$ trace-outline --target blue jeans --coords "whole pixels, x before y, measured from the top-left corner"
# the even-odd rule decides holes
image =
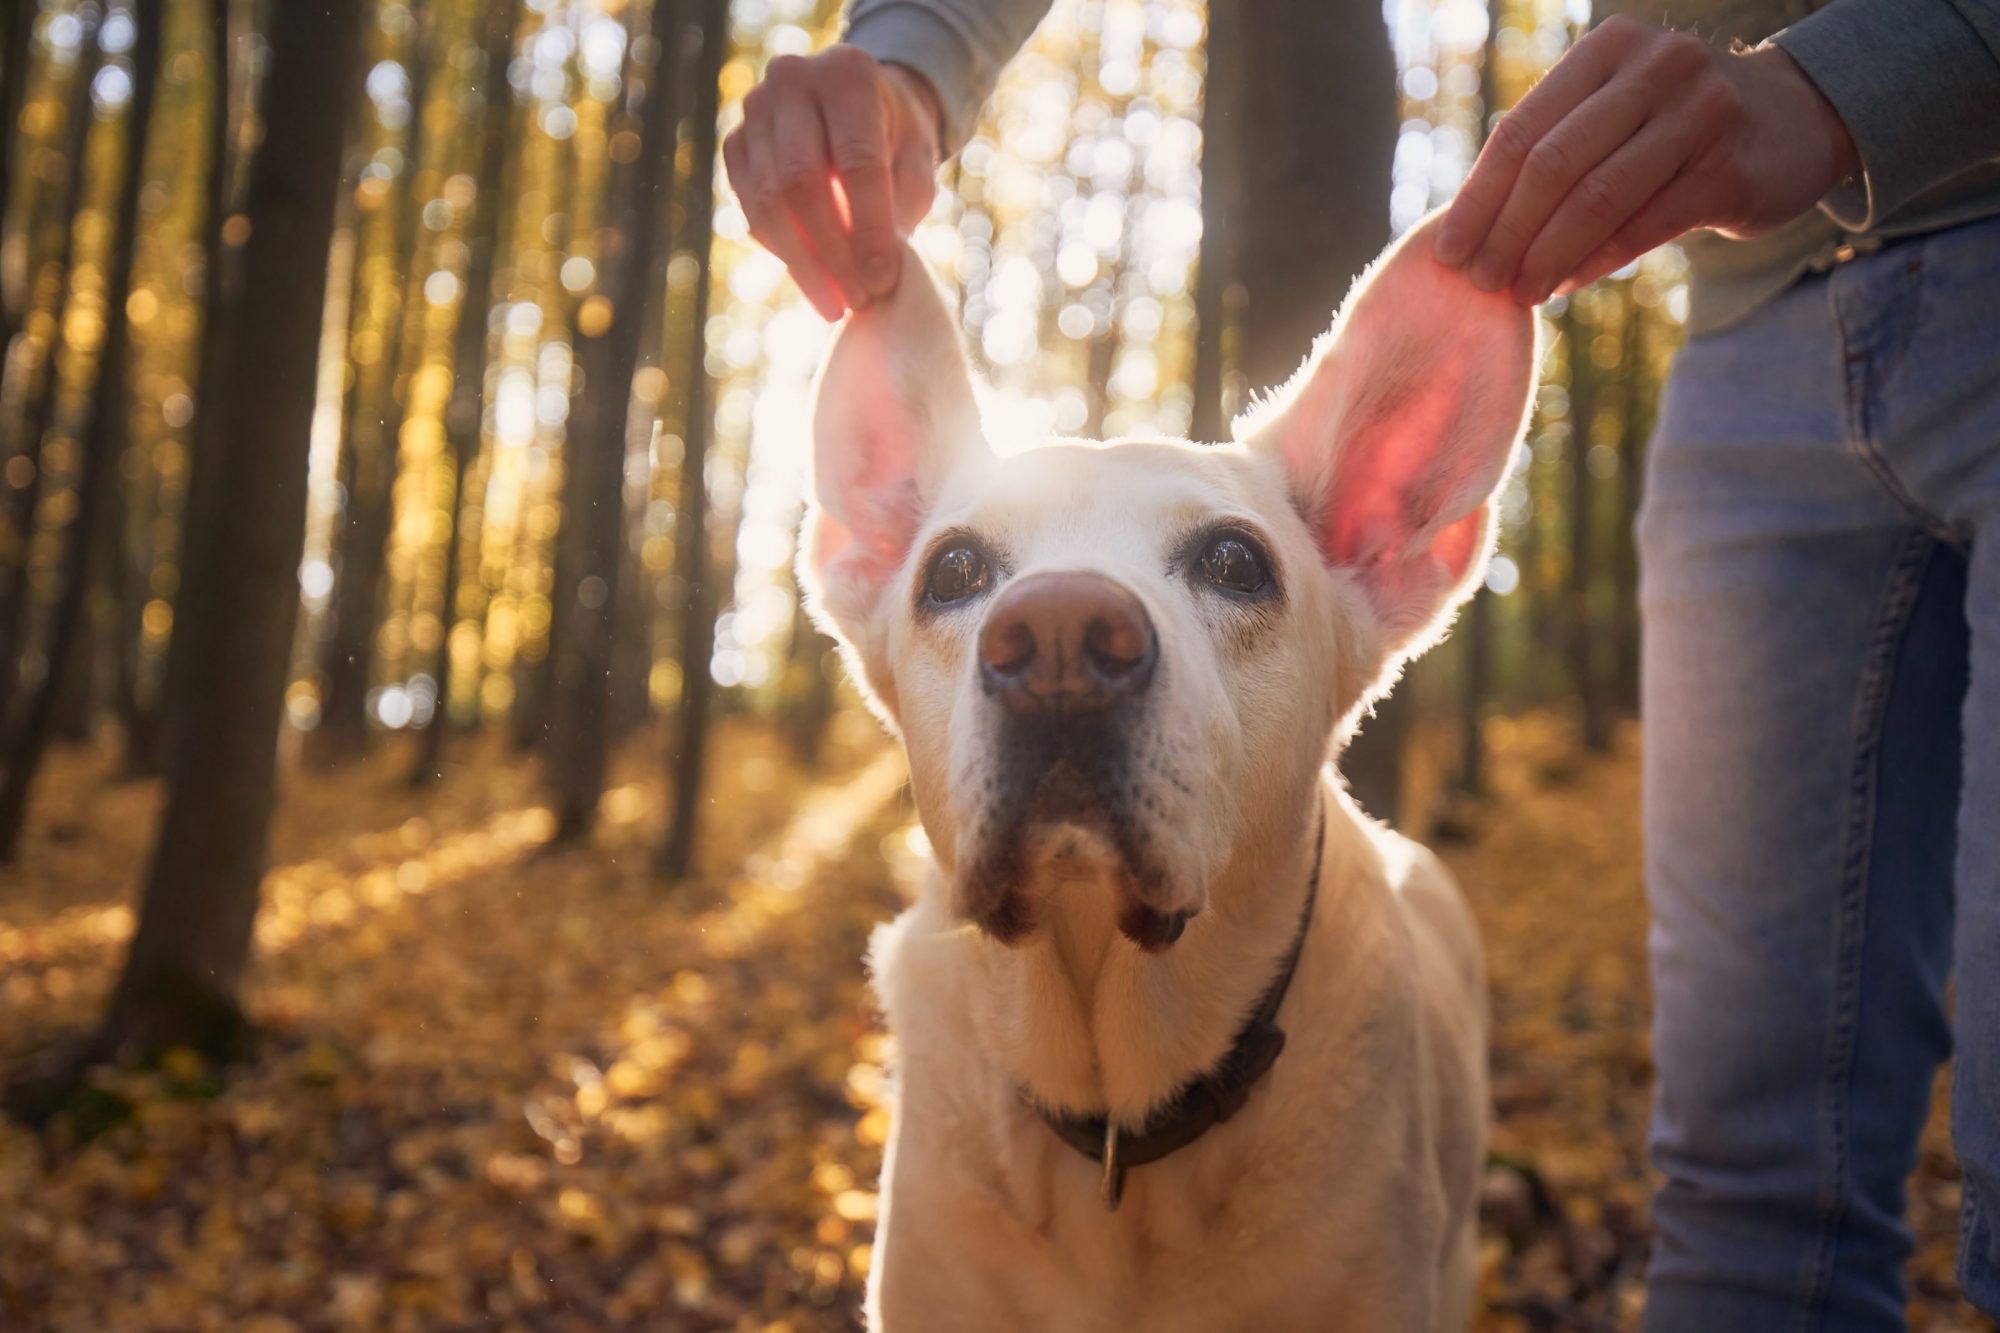
[[[2000,1313],[2000,218],[1893,244],[1801,281],[1743,325],[1689,342],[1667,386],[1639,528],[1644,623],[1645,815],[1658,1078],[1652,1154],[1663,1179],[1645,1325],[1653,1333],[1903,1329],[1910,1236],[1902,1214],[1936,1068],[1954,1048],[1953,1131],[1964,1174],[1960,1277],[1973,1302]]]

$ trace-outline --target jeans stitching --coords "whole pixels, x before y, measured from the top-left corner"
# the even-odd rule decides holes
[[[1983,1206],[1974,1184],[1968,1176],[1962,1183],[1959,1244],[1957,1264],[1959,1282],[1967,1295],[1971,1294],[1974,1260],[1991,1264],[1995,1259],[1988,1211]],[[1981,1230],[1987,1231],[1988,1252],[1983,1254],[1974,1246]]]
[[[1861,958],[1875,810],[1876,764],[1896,656],[1927,565],[1938,544],[1931,534],[1914,532],[1891,570],[1857,696],[1848,809],[1843,831],[1842,875],[1836,928],[1835,1011],[1828,1047],[1820,1110],[1831,1157],[1822,1184],[1822,1224],[1796,1326],[1805,1333],[1821,1318],[1830,1291],[1834,1255],[1849,1203],[1848,1118],[1858,1022]]]
[[[1899,346],[1857,350],[1840,300],[1837,282],[1828,282],[1828,300],[1840,342],[1850,444],[1855,455],[1886,495],[1937,539],[1955,547],[1963,547],[1965,536],[1948,521],[1925,506],[1900,476],[1874,437],[1874,423],[1869,410],[1869,372],[1879,353],[1886,356],[1900,350]],[[1904,273],[1909,300],[1913,307],[1921,307],[1925,269],[1921,256],[1912,254],[1905,260]],[[1908,341],[1908,326],[1918,317],[1915,308],[1891,331],[1893,343]]]

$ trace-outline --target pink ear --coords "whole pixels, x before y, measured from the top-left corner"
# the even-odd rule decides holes
[[[1237,435],[1283,463],[1293,497],[1329,564],[1347,571],[1360,583],[1384,628],[1391,653],[1415,652],[1470,590],[1491,545],[1488,503],[1525,425],[1535,366],[1535,322],[1506,293],[1486,294],[1432,257],[1431,220],[1406,235],[1357,282],[1331,332],[1319,341],[1301,371],[1271,401],[1237,424]]]
[[[970,377],[956,329],[934,279],[914,252],[905,251],[902,278],[892,298],[851,316],[834,340],[815,390],[811,505],[800,560],[800,575],[833,630],[854,643],[885,588],[906,559],[946,472],[962,460],[985,450]]]

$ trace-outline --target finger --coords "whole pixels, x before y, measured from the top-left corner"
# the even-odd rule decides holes
[[[1699,226],[1710,205],[1697,171],[1690,170],[1675,178],[1603,244],[1575,266],[1554,292],[1565,297],[1634,261],[1654,249]]]
[[[1571,114],[1540,139],[1527,154],[1507,198],[1467,271],[1472,283],[1485,291],[1505,289],[1514,279],[1529,248],[1581,183],[1593,181],[1593,173],[1644,127],[1659,98],[1653,87],[1641,80],[1615,78],[1586,97]],[[1630,201],[1634,210],[1648,197],[1643,194]]]
[[[894,208],[894,225],[899,236],[909,236],[928,214],[934,201],[937,187],[934,156],[927,149],[914,145],[907,145],[898,151],[892,165]]]
[[[837,63],[822,70],[822,94],[826,135],[833,168],[845,197],[851,227],[850,244],[855,265],[868,294],[878,298],[894,290],[899,273],[901,249],[895,222],[894,184],[890,169],[887,122],[883,100],[886,91],[870,60],[857,52],[850,62]],[[865,72],[844,66],[866,62]]]
[[[752,237],[781,259],[802,293],[820,315],[831,322],[840,319],[848,306],[794,221],[776,177],[772,154],[767,145],[768,119],[747,117],[739,136],[724,144],[726,158],[731,143],[741,143],[737,150],[741,167],[729,170],[732,182],[742,179],[738,191]]]
[[[774,107],[771,129],[775,173],[788,210],[825,272],[843,294],[846,307],[859,308],[869,304],[869,294],[858,273],[847,226],[835,198],[826,127],[819,104],[804,95],[783,98]]]
[[[1684,116],[1669,114],[1653,117],[1639,132],[1581,179],[1551,215],[1524,255],[1511,290],[1518,301],[1529,306],[1542,300],[1583,261],[1619,231],[1694,159],[1707,137],[1706,125]]]
[[[1619,57],[1638,39],[1637,22],[1615,16],[1581,39],[1514,108],[1497,121],[1471,172],[1453,200],[1433,251],[1440,262],[1456,266],[1477,253],[1506,201],[1529,153],[1542,138],[1611,77]]]
[[[747,217],[750,204],[750,183],[745,152],[746,139],[744,127],[740,126],[723,139],[722,150],[727,180],[731,189],[745,208]]]

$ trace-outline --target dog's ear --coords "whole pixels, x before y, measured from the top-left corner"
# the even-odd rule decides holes
[[[924,263],[906,247],[899,286],[890,298],[849,316],[833,342],[814,389],[813,472],[798,569],[811,603],[829,630],[857,646],[882,593],[908,556],[911,545],[951,468],[986,450],[969,368],[946,299]]]
[[[1333,326],[1289,384],[1236,424],[1236,437],[1282,461],[1295,502],[1328,564],[1348,572],[1362,587],[1384,631],[1384,646],[1393,661],[1427,648],[1480,576],[1492,542],[1490,502],[1524,427],[1537,364],[1535,320],[1504,292],[1490,295],[1432,257],[1435,217],[1409,232],[1357,281]]]

